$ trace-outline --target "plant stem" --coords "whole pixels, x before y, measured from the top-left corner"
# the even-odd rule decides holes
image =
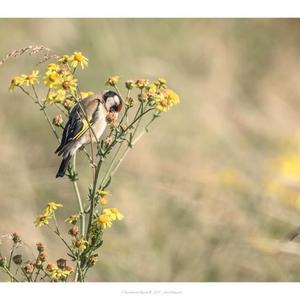
[[[81,228],[81,234],[83,237],[85,230],[85,216],[80,193],[76,179],[75,181],[74,179],[73,184],[76,196],[80,210],[80,214]],[[73,168],[74,174],[76,171],[76,153],[74,153],[73,160]]]
[[[3,266],[5,267],[0,267],[1,269],[9,275],[12,281],[20,282],[18,281],[20,280],[17,280],[13,274],[6,268],[8,267]]]
[[[101,156],[97,165],[93,182],[92,193],[90,197],[91,204],[88,225],[86,233],[86,240],[88,240],[88,236],[91,226],[93,218],[95,202],[95,195],[97,187],[97,183],[99,175],[103,160],[103,157]]]

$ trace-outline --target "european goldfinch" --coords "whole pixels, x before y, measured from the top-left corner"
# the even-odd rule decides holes
[[[117,115],[120,111],[122,107],[122,101],[120,96],[116,93],[112,91],[107,91],[103,93],[105,94],[97,93],[82,100],[74,106],[70,113],[68,122],[66,124],[63,133],[61,143],[55,152],[63,157],[61,164],[55,177],[62,177],[64,176],[70,160],[74,154],[81,146],[89,143],[98,141],[105,129],[107,124],[106,117],[108,113],[114,113]],[[87,121],[88,118],[90,125],[90,127]],[[84,110],[85,116],[82,110]]]

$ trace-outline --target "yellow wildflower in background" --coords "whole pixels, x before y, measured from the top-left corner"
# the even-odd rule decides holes
[[[63,89],[68,90],[72,92],[74,92],[76,90],[77,86],[77,79],[76,79],[70,74],[66,76],[63,81],[61,85]]]
[[[11,83],[9,89],[11,91],[13,91],[15,87],[25,85],[27,86],[34,85],[37,83],[39,83],[38,80],[39,71],[37,70],[33,70],[30,74],[26,75],[24,74],[20,76],[15,76],[11,81]]]
[[[94,95],[94,92],[89,91],[87,92],[80,92],[80,95],[82,99],[83,99],[90,96]]]
[[[51,71],[47,71],[45,76],[44,77],[44,83],[47,87],[52,88],[54,88],[58,86],[62,81],[62,79],[59,74],[55,71],[49,70]]]
[[[112,195],[110,191],[98,190],[97,193],[100,197],[103,197],[108,195]]]
[[[52,218],[48,215],[43,215],[45,214],[38,216],[35,222],[34,221],[34,225],[37,227],[40,227],[46,225],[50,224],[49,223],[49,220]]]
[[[11,83],[9,89],[11,91],[13,91],[15,87],[20,86],[24,84],[24,78],[20,76],[15,76],[11,81]]]
[[[119,80],[120,76],[116,75],[112,76],[110,76],[107,80],[105,84],[105,85],[109,85],[114,87],[115,86],[116,86]]]
[[[63,205],[58,203],[53,202],[49,202],[47,205],[47,206],[43,211],[41,215],[39,215],[34,223],[36,227],[40,227],[46,225],[48,225],[50,220],[52,219],[54,211],[61,207],[63,207]]]
[[[166,112],[174,105],[178,104],[180,101],[179,97],[173,90],[169,89],[162,89],[156,98],[156,109],[160,112]]]
[[[73,240],[73,246],[78,249],[81,254],[84,250],[85,250],[88,245],[88,241],[82,238],[78,240]]]
[[[28,86],[32,85],[36,85],[34,84],[39,83],[38,80],[38,76],[39,72],[38,70],[34,70],[30,73],[32,74],[24,75],[22,75],[23,81],[24,84]]]
[[[112,221],[109,215],[103,214],[101,214],[101,215],[97,217],[97,221],[101,228],[106,229],[108,227],[109,229],[112,225]]]
[[[124,218],[123,214],[121,214],[117,208],[107,208],[109,209],[104,209],[103,212],[104,215],[109,216],[110,219],[114,221],[115,220],[122,220]]]
[[[88,58],[87,58],[84,56],[83,56],[82,52],[74,52],[72,56],[69,59],[70,62],[72,67],[75,68],[79,65],[80,65],[82,69],[83,69],[88,66]]]
[[[61,68],[58,64],[52,63],[48,65],[48,71],[53,72],[58,72],[62,69]]]
[[[62,269],[54,265],[51,265],[51,268],[47,268],[47,270],[50,274],[50,276],[53,281],[57,281],[66,280],[71,273],[72,273],[71,271],[66,269]]]
[[[65,220],[66,223],[75,224],[76,224],[76,223],[79,219],[80,218],[80,214],[74,214],[70,216],[66,219]]]
[[[61,63],[65,64],[66,63],[70,60],[70,56],[68,55],[62,55],[64,56],[60,57],[58,61]]]
[[[99,200],[99,204],[103,206],[108,204],[108,200],[106,198],[102,198]]]
[[[66,96],[66,91],[63,89],[57,89],[59,90],[49,92],[48,96],[49,97],[45,100],[50,103],[50,104],[55,103],[63,102],[65,100]]]
[[[146,88],[147,91],[151,94],[155,94],[157,91],[157,86],[153,83],[151,84],[149,84]]]

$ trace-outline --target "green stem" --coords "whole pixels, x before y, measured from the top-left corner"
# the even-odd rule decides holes
[[[80,209],[80,213],[81,229],[81,235],[84,236],[85,228],[85,218],[84,211],[82,203],[82,201],[80,193],[76,179],[75,181],[74,179],[73,184],[74,188],[78,203]],[[75,174],[76,172],[76,153],[74,153],[73,160],[73,170]]]
[[[97,185],[97,183],[99,175],[103,160],[103,157],[101,156],[96,168],[93,183],[92,193],[90,197],[91,204],[88,225],[86,233],[86,240],[88,240],[88,236],[91,226],[93,220],[95,201],[95,197]]]
[[[3,271],[9,275],[12,281],[20,282],[18,281],[20,280],[17,280],[13,274],[8,270],[6,266],[2,267],[0,267]]]

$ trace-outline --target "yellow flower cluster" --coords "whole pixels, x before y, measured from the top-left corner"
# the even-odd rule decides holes
[[[156,81],[151,83],[146,79],[139,79],[135,81],[131,80],[127,80],[125,83],[125,87],[129,90],[136,88],[140,90],[138,97],[139,101],[147,103],[155,108],[159,112],[166,112],[173,106],[179,104],[180,100],[179,96],[171,89],[167,88],[167,82],[164,78],[160,78]],[[109,85],[115,87],[119,80],[119,76],[115,75],[114,76],[110,76],[106,82],[106,85]]]
[[[52,63],[48,65],[48,68],[45,74],[44,79],[44,83],[50,90],[46,100],[51,103],[55,103],[64,101],[67,97],[67,93],[72,94],[76,91],[77,87],[77,81],[71,73],[71,71],[68,66],[64,64],[60,65]]]
[[[72,241],[74,248],[78,249],[79,253],[81,253],[86,249],[88,245],[88,241],[82,238],[78,239],[75,239]]]
[[[32,86],[40,82],[38,81],[39,71],[37,70],[33,70],[31,73],[26,75],[24,74],[20,76],[15,76],[11,81],[11,83],[9,89],[11,91],[13,91],[15,87],[26,85],[27,86]]]
[[[40,227],[46,225],[48,225],[50,220],[51,220],[55,211],[56,210],[61,207],[63,207],[63,205],[58,203],[53,202],[49,202],[46,207],[43,211],[41,215],[39,215],[34,223],[36,227]]]
[[[85,57],[82,53],[83,52],[73,52],[73,54],[71,55],[63,55],[58,61],[63,64],[65,64],[70,63],[71,67],[75,69],[76,68],[79,66],[83,69],[88,66],[88,58]]]
[[[55,265],[50,265],[50,263],[47,267],[47,271],[48,271],[50,276],[52,280],[56,282],[59,281],[65,281],[68,277],[73,271],[73,269],[67,266],[64,268],[59,268],[59,267]]]
[[[97,222],[100,227],[100,228],[104,229],[109,228],[112,226],[112,222],[117,220],[121,220],[124,218],[123,214],[121,214],[117,208],[106,208],[108,209],[103,209],[103,210],[102,214],[97,217]]]

